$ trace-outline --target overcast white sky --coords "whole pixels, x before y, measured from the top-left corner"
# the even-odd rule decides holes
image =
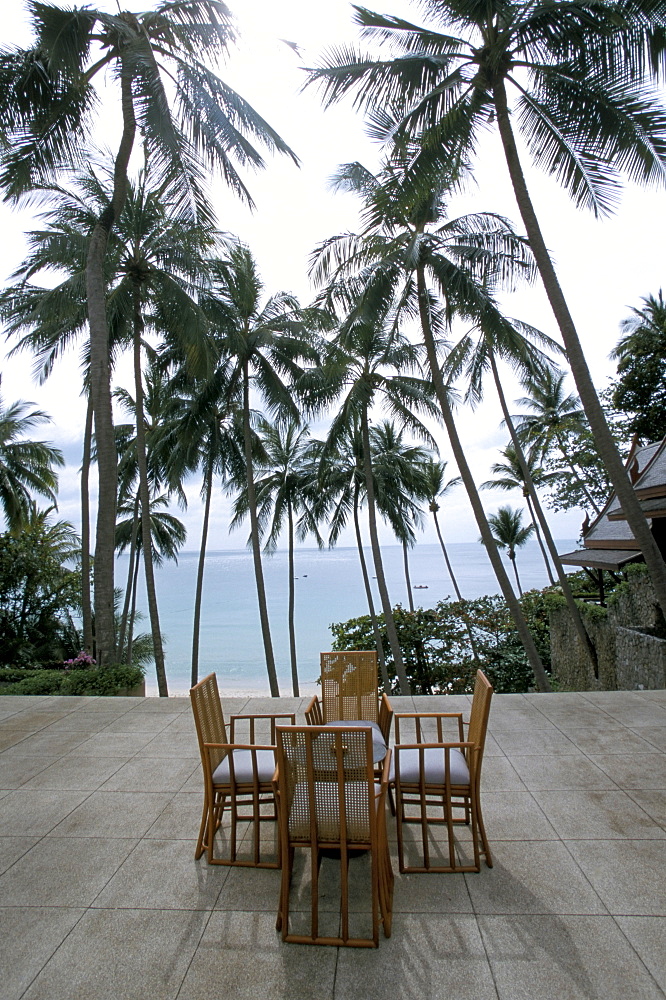
[[[221,228],[239,235],[254,251],[269,294],[281,289],[295,291],[305,303],[313,294],[306,274],[309,255],[316,243],[334,234],[357,228],[356,201],[349,195],[331,195],[326,182],[339,163],[358,160],[375,169],[379,154],[364,135],[362,121],[349,104],[324,112],[313,89],[299,94],[304,77],[300,66],[314,64],[325,45],[357,39],[350,5],[344,0],[315,4],[310,0],[244,0],[235,7],[243,42],[219,74],[249,100],[293,148],[302,161],[300,170],[284,157],[270,161],[265,172],[246,178],[258,208],[254,215],[236,202],[218,179],[212,184]],[[602,389],[615,370],[607,356],[619,337],[619,323],[645,294],[656,293],[663,283],[666,192],[628,187],[616,216],[601,222],[575,208],[553,181],[528,168],[528,182],[597,386]],[[40,387],[32,380],[30,358],[5,359],[2,364],[3,400],[30,399],[52,416],[54,423],[42,433],[63,449],[69,464],[61,475],[60,514],[79,524],[78,477],[84,406],[79,394],[77,357],[64,358],[48,384]],[[518,216],[498,141],[489,134],[477,162],[476,184],[450,206],[452,216],[468,211],[497,211],[517,221]],[[462,412],[460,425],[468,457],[479,482],[490,477],[490,466],[507,440],[498,406],[490,397],[476,412]],[[34,224],[30,212],[0,205],[0,273],[3,283],[24,253],[23,232]],[[504,302],[508,313],[556,336],[556,326],[539,287],[520,290]],[[479,535],[462,488],[446,503],[444,529],[452,541],[474,541]],[[242,548],[246,533],[227,534],[228,504],[217,492],[209,548]],[[5,43],[28,44],[29,38],[22,0],[11,0],[2,7]],[[188,527],[187,549],[197,549],[201,515],[196,482],[189,488],[190,507],[183,517]],[[582,518],[580,511],[552,516],[555,538],[576,538]],[[419,12],[405,0],[385,0],[374,9],[419,19]],[[111,141],[115,125],[112,84],[102,120],[104,141]],[[521,504],[521,495],[485,493],[488,511],[504,503]],[[442,458],[451,458],[445,437],[441,431]],[[149,4],[131,1],[123,6],[140,11]],[[115,11],[111,0],[102,0],[98,6]],[[282,39],[300,46],[299,57]],[[131,386],[128,368],[118,376]],[[423,540],[437,541],[429,527]],[[341,543],[354,544],[350,534]],[[522,393],[517,385],[510,398]]]

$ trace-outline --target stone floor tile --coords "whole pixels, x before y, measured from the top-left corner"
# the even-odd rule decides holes
[[[656,702],[647,702],[643,699],[632,701],[627,692],[623,692],[624,698],[605,706],[604,710],[610,717],[623,725],[639,730],[644,726],[666,726],[666,706]]]
[[[663,1000],[664,995],[611,918],[602,916],[484,916],[479,918],[479,924],[498,990],[500,1000],[551,1000],[558,998],[569,1000]]]
[[[81,805],[71,811],[57,828],[57,836],[66,837],[92,837],[100,835],[105,837],[134,838],[144,836],[171,799],[172,793],[103,791],[99,790],[89,795]]]
[[[666,752],[666,725],[664,726],[649,726],[641,727],[634,733],[641,736],[643,740],[648,742],[650,746]]]
[[[4,1000],[18,1000],[83,914],[84,910],[80,908],[56,907],[19,907],[0,905],[0,968],[2,972],[0,994]]]
[[[628,795],[620,791],[551,790],[546,792],[535,791],[533,795],[561,839],[567,840],[632,839],[654,839],[666,836],[666,832]]]
[[[36,775],[40,773],[59,760],[59,756],[22,756],[11,753],[0,754],[0,788],[5,790],[12,789],[18,789]]]
[[[666,893],[664,889],[663,873],[666,869],[666,840],[626,840],[568,841],[566,845],[589,881],[613,915],[666,916]]]
[[[0,875],[9,868],[33,846],[40,839],[36,837],[20,837],[4,836],[0,838]]]
[[[0,811],[0,835],[35,836],[47,834],[62,820],[74,811],[91,793],[83,791],[57,791],[19,789],[10,792],[2,800]]]
[[[172,723],[181,718],[180,713],[159,713],[134,710],[125,713],[105,728],[105,733],[146,733],[153,734],[163,731]]]
[[[207,913],[200,911],[105,909],[90,909],[84,915],[20,1000],[147,1000],[175,1000],[209,917]],[[211,996],[224,995],[213,992]]]
[[[484,757],[481,783],[482,795],[485,790],[508,792],[525,790],[525,785],[510,760],[505,757]]]
[[[508,708],[503,705],[499,708],[495,701],[492,706],[489,721],[489,731],[496,735],[500,732],[523,731],[537,731],[550,730],[554,728],[553,723],[543,714],[528,705],[514,708]]]
[[[95,734],[101,733],[107,726],[116,721],[119,717],[117,713],[99,711],[86,710],[71,713],[49,726],[49,732],[79,732],[87,734],[88,738]]]
[[[105,908],[211,910],[214,906],[227,876],[228,869],[206,864],[204,860],[195,862],[192,851],[186,850],[182,841],[152,840],[143,839],[121,865],[95,899],[94,906]]]
[[[416,873],[412,874],[400,874],[398,862],[397,849],[392,854],[392,864],[395,878],[393,908],[396,914],[412,913],[417,914],[431,913],[440,914],[471,914],[473,909],[469,893],[462,873],[434,875]]]
[[[149,790],[153,792],[170,791],[176,793],[200,766],[198,756],[178,760],[147,757],[141,755],[122,764],[102,786],[104,791],[138,791]]]
[[[3,729],[0,733],[0,752],[5,751],[9,748],[13,748],[32,736],[33,730],[9,729]]]
[[[336,965],[338,961],[337,948],[303,946],[283,943],[275,929],[275,913],[250,912],[234,913],[217,910],[211,915],[203,937],[185,977],[178,1000],[201,1000],[206,997],[228,997],[234,1000],[247,1000],[288,998],[292,1000],[332,1000]]]
[[[200,787],[199,792],[179,792],[173,796],[166,807],[151,826],[145,835],[148,838],[192,841],[192,852],[198,836],[203,804],[203,791]]]
[[[41,840],[0,877],[0,897],[5,903],[18,906],[88,906],[136,845],[136,840],[107,839],[102,837],[71,839],[49,836]]]
[[[173,732],[167,733],[163,731],[149,739],[141,756],[170,758],[199,757],[199,751],[196,736],[188,732]]]
[[[533,755],[556,754],[575,755],[580,751],[575,744],[566,736],[554,728],[542,730],[520,730],[496,731],[495,736],[496,742],[504,753],[509,757],[516,755]]]
[[[492,851],[492,842],[505,840],[518,841],[540,841],[557,839],[557,834],[538,803],[537,797],[528,791],[497,792],[491,789],[482,793],[481,802],[486,831]]]
[[[663,991],[666,993],[666,920],[654,917],[616,917],[616,922],[624,933]]]
[[[277,911],[281,879],[281,872],[277,869],[264,869],[214,866],[217,871],[227,873],[215,906],[216,910],[252,912],[267,912],[276,915]],[[292,881],[297,882],[302,868],[302,857],[295,859],[296,874]],[[204,855],[195,865],[209,868]],[[321,879],[323,888],[325,889],[325,872]]]
[[[531,790],[588,788],[602,790],[617,787],[603,770],[595,765],[590,759],[580,755],[572,756],[561,755],[551,756],[522,756],[514,755],[511,759],[511,764],[526,787]],[[487,775],[484,761],[484,771],[483,780],[486,787],[491,787],[491,782]]]
[[[93,791],[102,785],[124,765],[125,757],[82,757],[64,756],[45,768],[42,764],[42,769],[22,786],[28,789],[77,789]]]
[[[651,818],[663,828],[666,828],[666,790],[660,789],[655,790],[630,790],[627,794],[646,812],[651,816]]]
[[[643,733],[633,732],[626,727],[602,730],[581,728],[577,730],[568,729],[566,735],[579,750],[586,754],[593,755],[599,754],[654,753],[656,748],[644,738]]]
[[[380,929],[379,948],[366,950],[340,949],[335,980],[335,1000],[385,1000],[398,997],[405,1000],[497,1000],[497,994],[475,917],[465,914],[431,913],[411,914],[395,913],[391,937],[385,940]],[[451,878],[451,876],[425,876],[421,879]]]
[[[173,714],[178,714],[187,711],[191,712],[191,706],[189,697],[172,696],[168,698],[151,697],[147,697],[143,699],[126,699],[132,703],[128,706],[130,710],[135,710],[141,712],[150,712],[163,713],[168,715]]]
[[[54,732],[49,728],[23,739],[18,742],[7,751],[8,755],[15,756],[24,756],[55,757],[71,752],[88,739],[90,735],[84,732]]]
[[[532,842],[522,843],[504,841],[491,844],[494,864],[492,870],[482,866],[481,873],[464,875],[476,914],[500,913],[509,914],[551,914],[556,913],[597,914],[606,912],[603,904],[561,842],[553,841],[548,843]]]
[[[103,731],[92,735],[72,752],[71,756],[79,757],[88,755],[98,757],[130,757],[146,747],[153,737],[151,733],[118,733]]]
[[[666,789],[666,753],[638,753],[637,754],[609,755],[590,755],[589,759],[600,768],[618,785],[626,790],[655,788]]]

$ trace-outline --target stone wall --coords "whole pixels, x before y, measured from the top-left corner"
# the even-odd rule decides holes
[[[596,677],[571,620],[568,610],[564,605],[550,612],[551,659],[553,675],[565,690],[623,690],[666,688],[666,639],[662,638],[663,618],[646,572],[632,572],[609,604],[605,614],[595,606],[581,609],[584,622],[597,652],[598,673]]]

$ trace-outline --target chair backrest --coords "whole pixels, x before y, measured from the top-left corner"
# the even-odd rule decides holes
[[[225,756],[225,751],[221,750],[205,751],[204,744],[217,743],[224,744],[228,742],[226,729],[215,672],[202,679],[197,685],[190,689],[190,695],[194,718],[202,761],[206,769],[206,762],[210,763],[211,771],[214,771]]]
[[[278,777],[280,789],[281,827],[288,841],[305,844],[371,844],[376,831],[375,786],[371,729],[288,726],[276,728]]]
[[[320,654],[323,717],[325,723],[341,720],[362,720],[376,723],[378,719],[378,671],[376,651],[333,651]]]
[[[485,674],[480,669],[477,670],[470,717],[467,739],[479,748],[478,755],[479,767],[482,758],[484,749],[493,688]]]

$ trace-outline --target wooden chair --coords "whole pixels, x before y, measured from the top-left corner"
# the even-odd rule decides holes
[[[480,853],[484,854],[487,866],[492,868],[492,858],[484,826],[480,797],[480,776],[493,688],[482,671],[478,669],[466,739],[462,713],[396,713],[396,743],[390,781],[395,786],[399,861],[400,872],[480,872]],[[405,865],[403,830],[404,823],[418,823],[421,827],[423,866]],[[471,824],[474,864],[458,864],[453,826],[458,823]],[[428,828],[430,824],[446,824],[448,837],[448,864],[438,863],[432,859]],[[458,741],[447,742],[443,730],[443,719],[457,719]],[[402,742],[406,723],[412,726],[415,732],[415,742]],[[424,737],[424,728],[436,726],[436,739],[428,741]],[[462,810],[463,816],[454,816],[454,810]]]
[[[391,754],[389,750],[385,759],[381,783],[375,784],[371,728],[366,726],[337,729],[326,727],[279,727],[277,731],[277,783],[282,869],[282,875],[277,924],[284,941],[325,945],[367,947],[378,947],[380,921],[386,938],[391,935],[393,879],[386,832],[386,799]],[[358,850],[370,852],[372,937],[352,936],[349,924],[349,854]],[[319,874],[321,854],[324,850],[339,851],[341,874],[340,936],[327,936],[319,934]],[[290,931],[289,896],[296,847],[310,849],[311,909],[310,934]]]
[[[203,768],[204,786],[204,800],[201,824],[195,854],[197,860],[206,851],[209,864],[273,868],[279,867],[279,844],[277,857],[272,861],[261,861],[261,822],[277,820],[273,781],[275,766],[275,724],[279,720],[295,723],[295,714],[265,715],[233,715],[230,720],[230,740],[227,733],[216,677],[213,672],[189,690]],[[253,830],[253,850],[251,859],[237,858],[237,823],[250,820]],[[228,804],[230,818],[229,857],[215,857],[214,850],[215,837]],[[258,720],[270,720],[271,744],[256,744],[255,739],[255,725]],[[235,743],[235,728],[242,719],[249,725],[249,743]],[[265,812],[266,805],[273,806],[271,811]]]
[[[386,745],[388,746],[393,710],[386,693],[379,700],[378,689],[378,667],[376,651],[335,651],[320,653],[321,681],[321,703],[317,695],[313,697],[305,713],[306,719],[310,725],[325,725],[335,721],[368,721],[380,731]]]

